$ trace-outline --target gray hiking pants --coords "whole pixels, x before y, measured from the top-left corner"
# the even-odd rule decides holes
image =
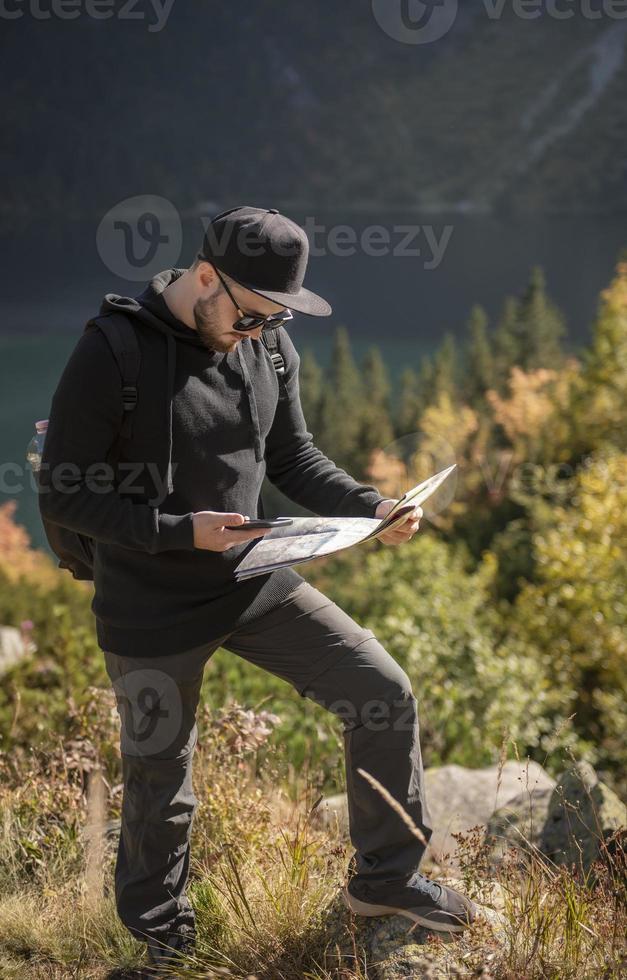
[[[407,811],[428,842],[433,830],[425,799],[417,704],[408,676],[368,629],[363,628],[322,593],[304,581],[273,611],[216,640],[174,655],[146,659],[104,654],[107,671],[113,685],[121,721],[121,745],[124,788],[120,839],[115,872],[115,896],[119,917],[136,939],[165,941],[172,933],[184,934],[195,930],[194,912],[185,893],[189,872],[191,827],[198,801],[192,788],[192,759],[197,740],[196,714],[205,663],[220,646],[289,682],[301,696],[309,698],[341,718],[344,739],[350,835],[354,850],[350,870],[374,883],[404,880],[417,870],[426,849],[393,809],[357,771],[360,767],[376,778]]]

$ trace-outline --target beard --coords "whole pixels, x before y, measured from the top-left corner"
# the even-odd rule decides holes
[[[215,298],[204,299],[197,299],[193,309],[194,320],[199,337],[207,349],[222,352],[228,352],[235,349],[238,341],[223,330],[219,322],[219,318]]]

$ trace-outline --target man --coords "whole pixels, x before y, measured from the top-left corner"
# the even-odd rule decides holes
[[[473,921],[475,908],[467,898],[425,877],[417,870],[432,829],[425,799],[417,707],[408,676],[373,636],[289,567],[238,583],[232,573],[248,546],[267,531],[232,529],[261,514],[260,491],[264,474],[291,499],[319,515],[384,517],[396,502],[357,482],[314,447],[301,411],[298,382],[299,358],[286,328],[293,311],[317,317],[331,314],[328,303],[303,287],[309,246],[303,229],[276,211],[241,206],[217,216],[209,225],[199,257],[188,270],[172,269],[157,275],[138,298],[107,295],[100,314],[130,317],[137,331],[142,356],[132,437],[124,446],[119,463],[133,469],[133,480],[104,492],[85,478],[86,471],[106,458],[121,425],[120,371],[100,330],[85,331],[78,342],[54,395],[43,459],[52,473],[70,460],[82,474],[70,487],[51,486],[40,498],[41,513],[57,523],[92,536],[96,542],[93,612],[120,713],[124,795],[115,885],[118,914],[134,936],[147,942],[153,963],[194,946],[195,916],[185,892],[190,860],[190,834],[197,801],[192,788],[192,758],[197,739],[196,713],[204,665],[220,646],[290,682],[298,692],[343,718],[350,829],[355,851],[345,901],[360,915],[403,914],[438,931],[459,931]],[[372,774],[405,809],[423,836],[421,841],[357,769]],[[422,512],[418,507],[401,526],[381,539],[393,545],[412,539]],[[261,339],[263,329],[277,331],[280,374]]]

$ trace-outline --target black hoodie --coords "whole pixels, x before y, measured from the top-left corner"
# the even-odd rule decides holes
[[[374,487],[359,484],[312,445],[300,404],[298,378],[299,357],[285,327],[277,333],[286,368],[281,384],[263,342],[246,337],[228,354],[207,349],[195,330],[175,319],[162,296],[163,290],[186,270],[172,269],[158,274],[137,299],[107,294],[100,313],[118,311],[133,318],[142,354],[132,438],[123,447],[119,465],[124,479],[106,492],[97,480],[98,468],[116,441],[122,418],[121,374],[105,338],[99,330],[89,330],[80,336],[54,393],[42,459],[42,473],[64,473],[59,467],[69,463],[70,476],[50,480],[38,501],[43,516],[94,538],[96,545],[93,609],[100,648],[122,655],[146,657],[176,653],[208,642],[268,612],[304,579],[288,567],[238,583],[232,574],[251,541],[218,553],[194,547],[192,514],[201,510],[240,512],[252,518],[263,516],[260,495],[264,474],[289,498],[318,515],[372,517],[382,497]]]

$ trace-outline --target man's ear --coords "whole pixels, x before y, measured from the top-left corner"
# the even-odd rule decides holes
[[[198,275],[200,280],[204,287],[208,287],[217,280],[217,276],[213,267],[209,262],[201,261],[198,267]]]
[[[204,261],[199,264],[197,272],[198,280],[202,290],[211,293],[217,292],[221,286],[220,281],[214,268],[210,263]]]

